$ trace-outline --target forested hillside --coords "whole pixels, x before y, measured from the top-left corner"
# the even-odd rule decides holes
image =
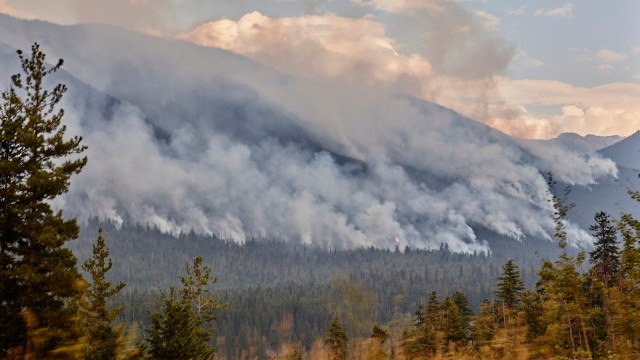
[[[388,323],[395,317],[413,313],[416,303],[424,301],[433,290],[444,296],[460,291],[466,295],[472,308],[477,310],[482,300],[494,298],[495,282],[506,259],[505,254],[467,254],[450,252],[446,245],[434,250],[410,249],[383,250],[371,248],[335,251],[273,240],[250,241],[239,244],[211,236],[192,234],[170,235],[151,227],[126,224],[118,229],[114,224],[93,218],[82,225],[80,238],[70,245],[81,260],[91,255],[91,247],[100,226],[115,263],[111,273],[113,279],[126,281],[127,288],[117,301],[124,306],[123,321],[148,326],[150,314],[157,309],[157,292],[179,283],[178,276],[193,257],[200,256],[219,280],[215,288],[221,302],[229,304],[216,323],[220,352],[229,354],[262,343],[263,335],[265,348],[275,349],[282,343],[297,341],[310,348],[315,339],[322,336],[334,313],[340,312],[351,336],[367,336],[373,323]],[[515,257],[522,269],[522,276],[527,286],[533,286],[542,259],[537,254],[523,252]],[[525,245],[512,241],[512,246],[526,249]]]

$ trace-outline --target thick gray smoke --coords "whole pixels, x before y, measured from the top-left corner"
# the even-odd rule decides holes
[[[66,76],[71,88],[65,104],[71,131],[84,135],[90,164],[73,180],[70,193],[55,204],[72,216],[102,216],[119,222],[131,220],[175,233],[182,231],[213,233],[242,242],[249,236],[269,237],[335,248],[363,246],[392,247],[396,233],[404,246],[435,247],[446,242],[453,251],[487,250],[487,242],[476,237],[473,227],[480,225],[517,240],[526,237],[548,238],[553,226],[544,171],[552,169],[559,180],[577,184],[592,184],[598,177],[616,175],[614,163],[597,157],[585,157],[553,148],[524,144],[439,106],[382,89],[305,81],[281,74],[234,55],[181,42],[166,41],[108,27],[88,26],[65,28],[0,18],[0,32],[12,35],[10,47],[26,49],[32,40],[41,41],[50,58],[63,57],[67,60],[66,70],[94,88]],[[570,233],[576,241],[587,239],[587,234],[569,224]]]

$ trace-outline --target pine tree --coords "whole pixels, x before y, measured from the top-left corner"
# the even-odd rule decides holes
[[[429,314],[429,307],[425,308],[422,304],[419,303],[413,319],[413,327],[409,330],[404,332],[402,338],[402,346],[405,356],[410,359],[428,356],[436,352],[436,333],[435,320],[438,314]],[[432,307],[435,303],[431,301],[429,303]],[[434,310],[439,313],[439,308]],[[435,291],[432,295],[435,296]]]
[[[13,353],[23,353],[25,357],[50,358],[69,358],[81,353],[82,345],[78,343],[79,330],[75,307],[82,291],[81,278],[76,268],[76,259],[64,243],[77,237],[79,230],[75,220],[64,220],[61,211],[53,212],[49,201],[68,191],[71,176],[80,172],[88,160],[77,157],[85,150],[80,137],[65,138],[66,127],[61,124],[65,111],[58,106],[67,87],[61,84],[46,90],[45,78],[59,70],[64,62],[60,59],[54,67],[46,66],[45,55],[35,43],[31,48],[31,56],[26,58],[20,50],[18,54],[23,74],[12,75],[9,88],[1,93],[0,118],[0,331],[0,358],[11,348]]]
[[[86,313],[86,324],[88,335],[88,340],[85,359],[100,360],[115,359],[120,340],[123,335],[121,329],[114,328],[115,319],[122,310],[121,307],[109,309],[107,303],[109,299],[121,291],[125,285],[124,281],[114,285],[106,279],[106,273],[111,269],[113,265],[100,228],[98,232],[97,242],[93,246],[93,256],[84,263],[83,268],[91,277],[91,282],[87,291],[87,302],[83,306]]]
[[[367,352],[366,356],[366,360],[384,360],[388,359],[388,355],[384,348],[384,343],[388,340],[389,336],[389,332],[378,324],[374,324],[370,338],[371,338],[371,343]]]
[[[497,329],[497,325],[495,313],[495,308],[494,304],[487,300],[484,300],[480,305],[480,309],[478,314],[473,321],[473,330],[472,328],[473,339],[476,345],[482,346],[490,342],[493,338]]]
[[[637,345],[640,341],[640,222],[628,214],[622,214],[620,226],[623,242],[618,282],[618,286],[611,288],[612,300],[613,326],[615,333],[620,334],[616,340],[615,349],[629,358],[636,358],[640,356],[640,349]],[[640,200],[640,194],[634,193],[634,199]]]
[[[530,341],[544,334],[546,327],[542,319],[544,313],[542,296],[537,292],[533,291],[523,292],[521,297],[522,301],[521,309],[524,313],[524,319],[527,326],[527,339]]]
[[[217,278],[211,278],[211,270],[209,266],[203,265],[202,258],[198,256],[194,259],[192,268],[187,265],[187,276],[181,276],[180,278],[183,285],[181,292],[183,298],[190,302],[200,328],[206,323],[210,322],[220,317],[216,313],[217,310],[226,306],[218,304],[216,296],[210,294],[209,286],[217,283]],[[207,331],[207,342],[213,333],[215,329],[211,328]]]
[[[512,309],[517,308],[520,302],[520,295],[525,289],[523,281],[522,281],[518,267],[513,260],[508,260],[502,267],[503,271],[501,276],[498,277],[496,296],[506,306]]]
[[[209,344],[214,328],[205,329],[206,325],[213,320],[218,318],[216,311],[226,306],[218,304],[216,296],[210,295],[209,286],[217,282],[216,278],[210,278],[210,267],[203,265],[201,257],[195,257],[192,267],[187,265],[187,276],[180,276],[183,286],[178,297],[174,288],[169,289],[171,293],[162,295],[162,312],[153,314],[151,318],[152,326],[149,331],[149,351],[152,359],[211,359],[215,353],[215,347]]]
[[[151,359],[164,360],[174,360],[209,359],[213,358],[214,349],[210,347],[203,341],[202,332],[195,317],[190,304],[186,299],[177,295],[175,289],[171,288],[169,294],[161,295],[162,311],[151,316],[151,320],[152,326],[148,333],[149,354]]]
[[[616,279],[619,269],[620,257],[617,242],[617,230],[609,216],[604,212],[598,212],[595,216],[595,224],[589,227],[596,240],[594,244],[594,250],[589,253],[589,259],[593,266],[594,272],[598,279],[602,281],[606,288],[608,288],[616,283]]]
[[[542,299],[543,321],[545,327],[544,343],[558,355],[567,357],[592,356],[591,345],[593,338],[593,329],[589,326],[592,319],[589,309],[589,303],[585,291],[585,278],[579,271],[586,258],[584,251],[579,251],[576,256],[569,255],[566,250],[567,244],[565,223],[568,207],[564,205],[562,200],[552,195],[552,200],[555,211],[553,219],[556,225],[555,237],[562,252],[555,262],[544,261],[539,273],[540,279],[537,288]],[[569,191],[565,190],[565,199]],[[551,179],[550,185],[555,184]]]
[[[330,326],[327,330],[325,338],[325,345],[329,348],[330,356],[331,360],[347,360],[347,352],[348,338],[346,333],[342,325],[338,316],[335,314],[330,325]]]
[[[472,318],[473,312],[469,304],[468,298],[462,291],[457,291],[452,295],[452,299],[458,308],[465,323],[465,327],[468,327],[470,319]]]
[[[465,325],[463,317],[458,307],[455,303],[450,297],[445,299],[446,314],[446,318],[445,335],[447,340],[456,343],[461,343],[467,340],[467,329]]]

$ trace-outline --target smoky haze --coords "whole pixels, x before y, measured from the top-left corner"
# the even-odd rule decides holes
[[[71,132],[84,136],[90,164],[73,180],[70,192],[54,204],[70,216],[101,216],[117,222],[129,221],[152,225],[169,232],[192,231],[215,234],[241,242],[250,237],[268,237],[332,248],[372,247],[393,247],[395,234],[410,247],[436,247],[446,242],[453,251],[487,250],[488,242],[475,236],[474,226],[482,225],[499,234],[521,240],[528,237],[547,238],[554,232],[544,172],[551,170],[559,180],[572,184],[589,184],[604,176],[616,176],[615,163],[594,155],[579,155],[555,147],[524,143],[435,104],[397,93],[393,88],[295,78],[225,51],[199,47],[185,42],[164,40],[107,26],[90,25],[62,27],[40,22],[26,22],[0,16],[0,30],[8,44],[2,47],[2,69],[15,69],[14,48],[27,49],[34,40],[40,42],[50,59],[64,57],[66,72],[61,79],[71,87],[64,104]],[[569,223],[568,228],[573,241],[588,241],[588,234]],[[9,72],[0,74],[5,82]]]

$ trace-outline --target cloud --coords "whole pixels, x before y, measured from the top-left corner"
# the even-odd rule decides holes
[[[509,105],[500,105],[497,101],[490,107],[488,123],[508,133],[517,136],[531,138],[550,138],[562,132],[574,132],[584,135],[588,134],[609,135],[630,135],[640,128],[640,84],[616,83],[590,87],[578,87],[556,81],[534,80],[511,80],[504,78],[498,81],[498,88],[503,96],[500,100]],[[537,106],[557,106],[560,112],[545,115],[528,112],[527,107],[535,108]]]
[[[243,16],[237,21],[225,19],[202,24],[190,32],[177,36],[202,45],[220,48],[244,55],[287,73],[313,78],[335,78],[363,82],[394,82],[409,79],[418,79],[430,76],[432,71],[431,64],[419,54],[398,54],[396,41],[386,36],[384,26],[368,17],[356,19],[342,17],[332,14],[321,16],[312,16],[308,15],[290,18],[270,18],[258,12],[253,12]]]
[[[545,62],[539,59],[530,57],[527,54],[525,50],[519,49],[516,56],[515,55],[515,60],[527,67],[534,68],[536,68],[541,67],[545,65]]]
[[[36,17],[32,14],[28,12],[14,8],[13,6],[9,5],[9,0],[0,0],[0,13],[3,13],[14,17],[26,19],[32,19]]]
[[[536,67],[541,67],[545,65],[544,61],[534,58],[529,58],[524,61],[524,62],[526,66],[531,67],[538,68]]]
[[[604,72],[609,72],[614,69],[612,65],[607,63],[608,64],[600,64],[598,65],[598,69]]]
[[[236,20],[226,19],[205,23],[179,37],[199,44],[221,48],[246,56],[287,73],[313,79],[332,79],[339,82],[375,84],[437,102],[512,135],[528,138],[549,138],[566,131],[583,133],[610,134],[616,126],[626,135],[633,128],[636,121],[629,122],[639,103],[637,94],[618,89],[624,85],[606,87],[582,88],[559,82],[529,80],[515,81],[493,75],[500,72],[500,61],[506,67],[511,56],[499,56],[499,41],[488,38],[484,49],[477,33],[468,39],[488,54],[498,57],[496,62],[486,56],[472,56],[467,51],[460,65],[465,70],[453,71],[454,76],[447,75],[446,67],[456,63],[457,48],[468,42],[460,37],[467,35],[450,32],[456,23],[445,17],[434,38],[440,40],[428,44],[430,58],[417,54],[403,54],[401,45],[387,35],[384,26],[369,17],[354,19],[334,15],[273,18],[254,11]],[[559,112],[555,114],[538,114],[528,109],[540,106],[575,106],[588,111],[579,119]],[[542,60],[528,57],[523,51],[516,56],[524,66],[537,67],[546,65]],[[477,59],[484,59],[496,68],[481,70],[485,76],[476,78],[465,72],[475,69],[480,70],[484,62]],[[457,24],[478,25],[462,14],[455,13],[452,19],[468,19]],[[616,125],[604,126],[612,121]]]
[[[601,49],[595,54],[595,58],[599,61],[606,62],[619,62],[627,59],[628,57],[626,54],[618,52],[608,49]]]
[[[538,9],[533,12],[534,16],[552,17],[571,18],[573,17],[573,10],[576,6],[571,3],[564,3],[561,7],[549,9]]]
[[[405,13],[417,10],[425,10],[438,13],[443,12],[448,5],[441,1],[433,0],[351,0],[351,2],[361,6],[369,6],[392,13]]]
[[[488,31],[493,31],[497,28],[500,23],[500,19],[495,16],[483,11],[478,10],[474,13],[479,19],[479,21],[480,25]]]
[[[634,46],[633,48],[633,52],[637,54],[640,54],[640,46]]]
[[[516,9],[506,10],[506,13],[509,15],[514,16],[518,16],[526,14],[527,7],[524,5]]]

